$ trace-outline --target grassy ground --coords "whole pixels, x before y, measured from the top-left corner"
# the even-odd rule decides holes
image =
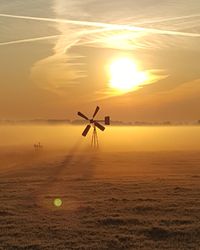
[[[184,152],[124,153],[103,153],[99,152],[87,153],[77,153],[71,152],[67,155],[55,155],[42,152],[33,153],[25,152],[23,153],[1,153],[2,163],[0,174],[0,249],[200,249],[200,154],[196,152]],[[62,205],[58,208],[54,204],[55,198],[60,198]]]

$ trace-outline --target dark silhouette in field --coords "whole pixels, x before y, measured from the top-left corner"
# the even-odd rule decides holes
[[[36,152],[37,151],[43,149],[43,144],[42,146],[40,142],[36,144],[34,144],[34,148]]]
[[[81,117],[85,119],[85,120],[89,122],[89,123],[86,127],[82,134],[82,136],[86,137],[92,125],[93,127],[93,131],[91,145],[94,148],[98,148],[99,146],[98,137],[96,128],[101,129],[99,130],[104,131],[105,129],[105,127],[99,122],[104,122],[105,125],[110,125],[110,117],[108,116],[106,116],[104,120],[96,120],[94,119],[99,111],[100,110],[99,106],[97,106],[93,115],[91,119],[90,119],[86,116],[80,112],[76,113]]]

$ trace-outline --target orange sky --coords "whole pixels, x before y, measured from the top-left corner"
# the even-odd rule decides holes
[[[0,2],[0,79],[0,119],[66,118],[76,119],[76,110],[81,110],[90,113],[98,103],[102,108],[102,114],[110,114],[113,119],[154,121],[168,120],[179,121],[191,121],[200,119],[200,15],[200,2],[194,0],[177,3],[168,0],[162,1],[155,0],[149,1],[145,0],[137,1],[126,0],[122,1],[73,1],[55,0],[47,1],[28,2],[20,3],[14,0],[9,3],[4,0]],[[110,77],[108,68],[112,62],[123,57],[128,57],[135,61],[140,71],[149,72],[153,75],[153,80],[136,91],[132,90],[125,93],[113,92],[109,85]]]

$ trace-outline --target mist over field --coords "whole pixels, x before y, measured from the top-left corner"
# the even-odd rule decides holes
[[[98,134],[101,151],[110,152],[144,151],[198,151],[200,148],[200,126],[112,126],[108,126],[103,134],[100,130]],[[56,151],[61,150],[66,154],[78,141],[80,146],[76,148],[79,151],[91,144],[92,130],[89,133],[86,139],[80,136],[84,129],[84,125],[46,125],[36,124],[34,125],[0,125],[0,137],[1,135],[0,147],[9,147],[9,146],[18,148],[23,147],[27,150],[32,150],[35,143],[41,142],[43,145],[45,150],[54,150]]]
[[[198,132],[200,127],[143,127],[108,127],[106,133],[99,134],[100,149],[94,152],[90,146],[90,138],[80,138],[83,126],[8,126],[1,129],[1,150],[0,185],[1,189],[0,198],[1,207],[0,212],[1,221],[0,230],[1,249],[198,249],[200,245],[200,176],[199,165],[200,161]],[[39,141],[43,144],[43,149],[35,151],[33,145]],[[61,206],[55,206],[57,200],[62,202]],[[187,140],[181,139],[184,133]],[[110,143],[112,137],[116,138]],[[173,150],[169,150],[170,145]]]

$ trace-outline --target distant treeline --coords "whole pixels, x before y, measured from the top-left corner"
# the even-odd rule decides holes
[[[14,125],[33,124],[37,125],[35,124],[53,125],[80,125],[85,124],[88,122],[84,120],[75,119],[77,120],[61,119],[34,119],[32,120],[0,120],[0,125]],[[200,125],[200,120],[192,122],[172,122],[168,121],[158,122],[152,122],[136,121],[132,122],[114,121],[111,120],[111,125],[118,126],[171,126],[180,125],[184,126],[189,125]]]

